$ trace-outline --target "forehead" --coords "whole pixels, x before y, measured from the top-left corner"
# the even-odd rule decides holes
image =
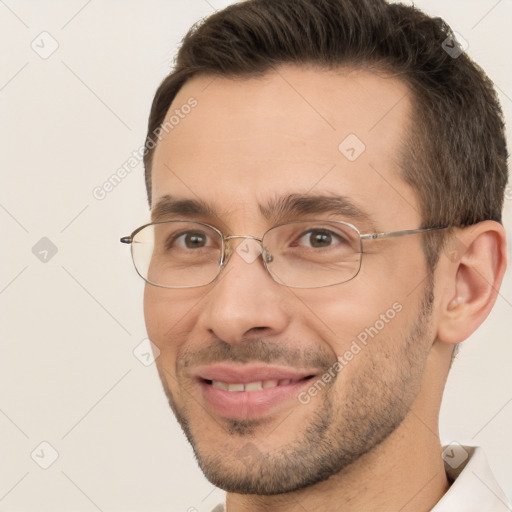
[[[174,100],[166,117],[174,116],[172,127],[159,143],[155,151],[152,176],[154,205],[164,196],[202,200],[227,217],[249,220],[262,217],[261,205],[267,203],[268,199],[293,194],[334,194],[346,197],[372,217],[393,220],[395,228],[400,218],[389,216],[390,208],[399,214],[406,225],[419,221],[419,209],[414,192],[399,176],[402,144],[406,140],[410,109],[410,92],[402,81],[373,72],[350,69],[328,71],[304,67],[283,66],[259,78],[239,79],[199,76],[186,83]],[[183,107],[195,103],[193,108]]]

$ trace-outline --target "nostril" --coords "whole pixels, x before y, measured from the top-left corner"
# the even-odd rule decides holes
[[[264,332],[268,328],[264,326],[255,326],[257,327],[250,328],[245,334],[246,337],[247,335],[247,339],[250,339],[251,334],[254,336],[262,336],[262,332]]]

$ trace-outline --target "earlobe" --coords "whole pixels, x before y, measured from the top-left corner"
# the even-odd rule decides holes
[[[475,331],[488,315],[496,300],[506,267],[506,249],[505,232],[502,225],[493,221],[485,221],[459,230],[454,237],[446,243],[465,248],[458,255],[458,259],[448,258],[441,258],[438,268],[441,274],[438,276],[440,288],[444,290],[444,295],[441,299],[440,304],[438,328],[438,339],[444,343],[455,344],[465,340]]]

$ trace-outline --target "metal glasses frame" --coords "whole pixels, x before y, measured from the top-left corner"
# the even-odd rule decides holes
[[[153,222],[145,224],[134,230],[130,235],[121,238],[120,242],[124,244],[132,244],[136,235],[145,228],[152,225],[167,224],[178,222],[183,222],[192,223],[204,226],[213,230],[219,235],[222,241],[221,256],[217,274],[207,283],[199,285],[173,287],[155,283],[149,280],[140,273],[135,262],[132,249],[131,253],[134,266],[138,274],[147,282],[152,285],[164,288],[173,289],[185,289],[206,286],[212,283],[218,276],[229,260],[232,253],[231,246],[228,242],[233,239],[251,239],[256,241],[261,245],[263,265],[273,280],[279,284],[293,288],[318,288],[322,287],[333,286],[347,282],[353,279],[359,274],[362,263],[363,245],[363,240],[376,240],[389,238],[393,238],[447,229],[450,226],[413,229],[389,232],[371,233],[362,234],[353,224],[343,221],[324,219],[307,219],[288,222],[276,225],[268,229],[261,237],[257,237],[250,235],[225,235],[218,229],[206,223],[198,221],[186,219],[177,219],[175,220]],[[348,226],[358,234],[359,238],[359,248],[360,260],[358,270],[350,279],[336,283],[314,287],[297,287],[288,285],[278,279],[267,266],[273,260],[272,255],[266,252],[262,242],[266,234],[274,229],[289,224],[311,222],[316,223],[327,222],[340,224]]]

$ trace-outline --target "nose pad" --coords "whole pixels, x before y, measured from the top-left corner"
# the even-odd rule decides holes
[[[225,241],[224,251],[222,256],[221,265],[223,267],[227,266],[226,265],[229,261],[233,252],[230,240],[226,240],[228,241]]]
[[[232,235],[225,239],[224,257],[223,258],[221,269],[225,268],[234,253],[236,253],[240,257],[248,264],[254,263],[259,257],[261,255],[263,266],[272,279],[277,282],[277,281],[267,265],[271,264],[274,260],[274,255],[268,252],[263,245],[261,240],[255,237],[238,235]],[[236,243],[239,239],[243,239],[237,244]],[[237,245],[233,247],[233,241]]]

